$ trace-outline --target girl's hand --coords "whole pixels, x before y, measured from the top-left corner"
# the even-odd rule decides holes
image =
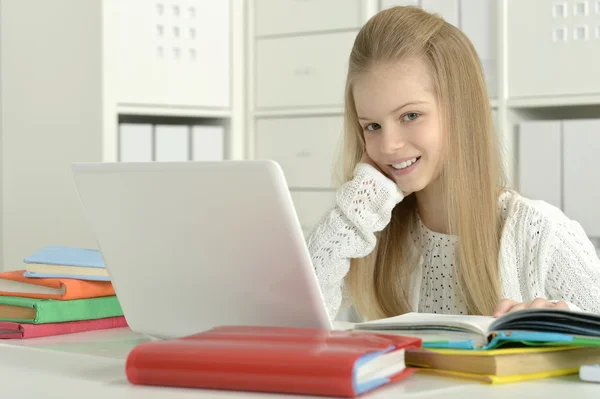
[[[386,177],[390,178],[390,176],[383,172],[379,166],[370,158],[366,151],[365,151],[360,161],[362,163],[368,164],[372,166],[381,173],[385,175]]]
[[[382,171],[382,170],[368,155],[366,151],[365,151],[360,161],[362,163],[368,164],[372,166],[386,177],[395,182],[394,178],[386,173]],[[406,192],[402,190],[404,198],[405,197],[411,194],[410,192]]]
[[[524,303],[520,303],[510,299],[503,299],[496,309],[494,313],[494,317],[499,317],[507,313],[529,308],[543,308],[564,309],[568,310],[569,308],[566,302],[562,301],[552,302],[542,298],[538,298],[533,301]]]

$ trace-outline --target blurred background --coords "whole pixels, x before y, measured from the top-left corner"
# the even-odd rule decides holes
[[[530,197],[550,202],[578,221],[598,246],[600,229],[600,0],[83,0],[0,0],[0,205],[0,270],[21,269],[23,257],[49,244],[97,247],[79,204],[70,169],[71,162],[180,161],[271,158],[283,167],[303,229],[307,233],[333,204],[336,185],[332,178],[333,164],[342,133],[343,91],[347,60],[356,32],[374,13],[391,6],[412,4],[437,13],[464,31],[473,42],[482,60],[495,120],[503,145],[511,186]]]

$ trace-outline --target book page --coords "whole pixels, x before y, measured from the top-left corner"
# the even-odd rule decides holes
[[[451,315],[439,314],[417,313],[407,313],[407,314],[356,324],[356,329],[367,329],[371,330],[376,329],[407,330],[431,330],[460,331],[469,332],[484,336],[487,335],[488,327],[494,322],[495,318],[490,316]]]

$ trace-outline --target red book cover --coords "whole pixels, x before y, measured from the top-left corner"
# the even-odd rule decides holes
[[[298,328],[228,326],[216,328],[184,338],[143,343],[134,348],[127,357],[126,370],[127,378],[131,384],[298,394],[346,397],[354,397],[408,376],[413,371],[404,365],[404,349],[421,348],[421,340],[416,338],[366,332],[308,329]]]
[[[11,322],[0,322],[0,339],[24,339],[75,333],[96,330],[127,327],[128,325],[124,316],[113,317],[98,319],[55,323],[37,324],[39,325]]]

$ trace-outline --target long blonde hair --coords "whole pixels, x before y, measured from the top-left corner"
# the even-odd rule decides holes
[[[442,19],[415,7],[407,6],[387,9],[373,16],[358,33],[350,57],[345,93],[345,126],[343,162],[344,181],[352,179],[354,169],[365,151],[363,132],[358,120],[353,97],[353,83],[358,76],[379,64],[399,61],[417,56],[427,64],[432,75],[445,134],[445,161],[440,178],[446,198],[445,203],[448,219],[449,233],[460,237],[456,253],[456,270],[454,274],[460,288],[459,293],[470,314],[491,315],[500,298],[500,277],[498,267],[498,256],[502,225],[498,208],[499,194],[506,186],[499,148],[493,126],[486,85],[479,58],[471,42],[460,30]],[[345,279],[345,288],[352,299],[355,309],[366,319],[388,317],[410,311],[410,275],[418,264],[420,256],[410,238],[409,229],[417,214],[415,195],[407,197],[394,208],[390,224],[377,235],[377,244],[373,252],[364,258],[352,259],[350,270]]]

